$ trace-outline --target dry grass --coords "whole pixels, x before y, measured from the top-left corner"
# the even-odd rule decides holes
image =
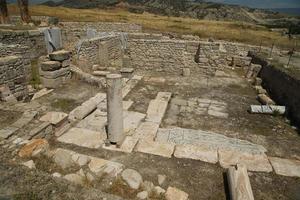
[[[294,47],[295,41],[291,41],[286,37],[280,35],[280,33],[272,32],[265,27],[246,23],[200,20],[187,18],[160,16],[148,13],[138,14],[131,13],[124,9],[118,8],[102,10],[98,9],[74,9],[62,7],[31,6],[30,11],[32,15],[40,15],[55,16],[64,21],[90,21],[113,22],[127,22],[139,24],[143,26],[144,30],[155,32],[175,32],[181,34],[194,34],[199,36],[202,38],[212,38],[230,41],[234,41],[258,45],[262,42],[263,46],[271,46],[274,41],[276,45],[285,48],[290,48]],[[9,5],[9,12],[12,14],[18,14],[17,6],[13,5]]]

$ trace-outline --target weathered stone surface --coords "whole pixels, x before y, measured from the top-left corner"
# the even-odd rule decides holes
[[[166,180],[167,176],[165,175],[163,175],[159,174],[158,177],[158,183],[160,186],[164,184]]]
[[[34,97],[33,95],[32,100],[38,99],[39,98],[52,92],[53,90],[54,89],[49,89],[45,88],[41,90],[34,94]]]
[[[50,59],[54,61],[61,61],[68,60],[70,57],[70,52],[65,50],[58,50],[60,51],[56,51],[49,54]]]
[[[60,173],[56,172],[52,174],[52,176],[58,178],[62,177],[62,175]]]
[[[176,145],[175,149],[174,156],[178,158],[188,158],[196,160],[200,160],[206,162],[212,163],[214,164],[218,162],[218,155],[217,148],[215,148],[205,145]]]
[[[41,121],[48,122],[52,124],[53,125],[58,126],[63,123],[63,122],[67,120],[68,114],[61,112],[49,112],[47,113],[39,119]]]
[[[149,193],[153,192],[154,188],[154,184],[150,181],[144,181],[142,184],[142,189],[148,192]]]
[[[161,195],[165,194],[166,191],[162,188],[158,186],[156,186],[155,188],[154,186],[154,191],[156,195]]]
[[[275,105],[275,102],[269,97],[265,94],[259,94],[257,97],[259,102],[263,104],[264,105]]]
[[[145,114],[137,112],[129,111],[125,111],[123,112],[124,126],[124,133],[128,135],[132,135],[137,128],[141,122],[145,117]]]
[[[131,136],[127,136],[124,140],[120,147],[116,147],[116,145],[112,145],[106,146],[104,143],[103,148],[109,150],[124,152],[129,153],[131,153],[132,152],[138,141],[138,138],[135,138]]]
[[[71,153],[72,157],[72,159],[74,162],[80,166],[83,166],[88,164],[91,160],[91,158],[89,156],[81,154],[73,153]]]
[[[98,176],[100,177],[105,174],[106,174],[112,177],[116,177],[123,169],[124,167],[123,165],[119,163],[106,160],[94,157],[91,157],[91,160],[89,164],[88,165],[90,170]]]
[[[27,111],[23,113],[22,117],[12,124],[11,126],[18,128],[21,128],[31,122],[35,117],[38,113],[37,111]]]
[[[92,75],[93,74],[95,76],[101,76],[105,77],[107,75],[111,73],[110,71],[93,71]]]
[[[73,128],[58,138],[57,140],[64,143],[68,143],[73,144],[84,147],[93,148],[97,148],[101,147],[107,137],[105,132],[100,132],[92,131],[87,129],[79,128]]]
[[[77,174],[68,174],[63,177],[63,178],[75,184],[80,185],[84,185],[84,178],[81,176]]]
[[[7,127],[5,128],[0,130],[0,138],[6,139],[13,135],[19,128],[13,127]]]
[[[33,139],[32,141],[28,143],[23,147],[20,150],[18,154],[21,158],[35,156],[41,153],[44,153],[49,150],[49,145],[47,141],[48,140],[40,139]]]
[[[126,169],[122,172],[121,176],[123,180],[127,183],[130,188],[135,189],[139,189],[139,188],[141,185],[143,181],[142,177],[136,170],[130,169]]]
[[[58,77],[54,79],[52,79],[46,78],[41,76],[40,79],[44,87],[54,89],[52,88],[57,88],[61,86],[62,85],[64,81],[64,77]]]
[[[105,112],[103,112],[98,109],[86,117],[77,124],[76,123],[76,127],[81,128],[83,128],[95,131],[104,132],[105,130],[105,126],[107,123],[107,113]]]
[[[40,70],[40,76],[44,77],[48,79],[55,79],[62,76],[66,76],[70,71],[70,68],[68,67],[64,67],[66,68],[61,68],[57,70],[51,71],[46,71]]]
[[[127,110],[131,107],[134,102],[130,100],[126,101],[123,101],[123,109],[126,110]]]
[[[28,139],[34,138],[34,137],[39,135],[39,136],[43,137],[43,138],[47,136],[51,136],[53,134],[53,130],[52,125],[48,122],[42,122],[42,123],[38,125],[38,126],[31,130],[27,136],[24,137]]]
[[[226,113],[214,110],[208,110],[208,113],[209,115],[221,118],[228,118],[228,113]]]
[[[54,154],[53,159],[55,163],[59,166],[64,169],[71,167],[75,165],[75,163],[72,158],[73,154],[75,154],[75,152],[70,151],[62,149],[57,149]]]
[[[157,130],[158,132],[159,124],[152,122],[142,122],[138,128],[136,130],[133,135],[133,137],[141,139],[153,141],[156,136]]]
[[[147,112],[146,121],[152,122],[160,124],[166,111],[168,104],[168,102],[167,101],[155,100],[151,100],[149,104],[149,106]]]
[[[161,156],[171,158],[172,155],[174,151],[175,145],[171,143],[163,143],[146,140],[139,140],[139,141],[136,147],[136,151],[144,153],[152,154]]]
[[[139,192],[137,195],[137,199],[143,200],[148,198],[148,192],[146,191],[141,191],[143,192]]]
[[[45,61],[41,63],[41,67],[40,65],[42,71],[53,71],[57,70],[61,68],[61,63],[56,61]]]
[[[285,159],[274,157],[269,157],[269,159],[273,167],[276,174],[285,176],[296,177],[300,177],[300,161],[298,160]]]
[[[29,168],[30,169],[35,169],[36,168],[35,164],[33,160],[28,160],[30,161],[24,162],[21,164]]]
[[[218,151],[219,158],[219,162],[222,167],[227,168],[233,165],[240,164],[244,164],[247,168],[250,171],[271,172],[272,170],[272,166],[271,166],[267,157],[264,153],[258,153],[244,152],[233,150],[224,150],[222,149]]]
[[[286,110],[286,107],[284,106],[265,105],[251,105],[250,108],[250,113],[254,113],[269,114],[278,114],[282,115],[285,114]]]
[[[180,190],[174,187],[168,187],[167,192],[166,191],[165,196],[166,200],[188,200],[188,194],[183,191]]]

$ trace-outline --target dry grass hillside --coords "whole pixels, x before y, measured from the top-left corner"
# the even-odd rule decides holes
[[[62,21],[92,21],[115,22],[127,22],[141,24],[146,31],[171,32],[175,32],[181,34],[194,34],[199,36],[202,38],[212,38],[230,41],[234,41],[258,45],[261,43],[265,46],[271,46],[274,42],[276,46],[291,49],[298,43],[299,45],[300,41],[296,42],[295,39],[289,40],[287,36],[283,36],[279,33],[271,31],[265,27],[246,23],[200,20],[188,18],[161,16],[149,13],[137,14],[131,13],[126,10],[118,8],[102,10],[98,9],[77,9],[61,7],[31,6],[30,9],[31,15],[43,15],[59,17]],[[9,12],[12,14],[18,14],[18,8],[14,5],[9,5]]]

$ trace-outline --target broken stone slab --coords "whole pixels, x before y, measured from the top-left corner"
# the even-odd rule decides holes
[[[44,139],[34,139],[21,148],[18,154],[21,158],[29,157],[34,156],[36,156],[42,153],[46,153],[49,149],[49,143]]]
[[[298,160],[285,159],[281,158],[273,157],[269,157],[269,159],[274,170],[276,174],[285,176],[296,177],[300,177],[300,161]]]
[[[257,97],[258,100],[261,104],[266,105],[275,105],[275,102],[269,97],[265,94],[259,94]]]
[[[60,51],[56,51],[49,54],[50,60],[54,61],[58,61],[63,62],[61,61],[68,60],[70,58],[71,54],[69,51],[63,50],[58,50]]]
[[[166,190],[165,196],[166,200],[188,200],[188,194],[183,191],[178,189],[179,188],[172,187],[168,187],[167,192]]]
[[[78,123],[77,122],[76,127],[81,128],[83,128],[95,131],[101,132],[105,132],[105,126],[107,123],[107,113],[105,113],[101,111],[98,109],[96,109],[96,110],[82,120]]]
[[[28,160],[30,161],[24,162],[21,164],[29,168],[30,169],[35,169],[36,168],[35,164],[33,160]]]
[[[59,70],[61,67],[61,63],[57,61],[45,61],[40,64],[41,70],[39,71],[52,71]]]
[[[66,76],[70,71],[70,67],[64,67],[66,68],[61,68],[57,70],[51,71],[46,71],[40,70],[40,76],[50,79],[55,79],[62,76]]]
[[[185,158],[203,161],[204,162],[212,163],[214,164],[218,162],[218,153],[217,148],[215,148],[205,145],[198,146],[194,145],[176,145],[175,149],[174,156],[178,158]]]
[[[0,130],[0,138],[6,139],[13,135],[15,132],[19,130],[19,128],[13,127],[9,126],[11,127],[7,127]]]
[[[43,88],[43,89],[34,94],[34,95],[31,100],[34,100],[39,98],[52,92],[54,90],[52,89]]]
[[[251,105],[250,108],[250,113],[261,114],[277,114],[284,115],[286,111],[286,107],[284,106],[267,105]]]
[[[166,82],[166,79],[162,77],[148,77],[150,78],[145,78],[145,81],[148,82],[157,83],[158,84],[162,84]]]
[[[44,122],[40,124],[40,125],[35,128],[31,130],[27,136],[27,137],[25,136],[26,139],[31,139],[36,136],[39,135],[42,137],[45,137],[47,135],[52,135],[53,133],[52,125],[48,122]]]
[[[136,151],[149,154],[157,155],[159,156],[171,158],[174,151],[175,145],[171,143],[163,143],[146,140],[139,140],[139,141],[135,149]]]
[[[126,136],[126,137],[122,143],[120,147],[115,146],[117,145],[112,145],[106,146],[106,144],[103,145],[103,148],[109,150],[123,152],[127,153],[131,153],[136,145],[138,141],[138,138],[135,138],[131,136]]]
[[[120,71],[121,75],[123,73],[133,73],[134,72],[134,68],[121,68]]]
[[[235,165],[240,164],[246,165],[246,166],[249,171],[266,172],[270,172],[272,171],[272,167],[270,163],[269,162],[268,158],[265,153],[258,153],[244,152],[233,150],[218,149],[219,162],[220,164],[223,168],[228,168]]]
[[[105,174],[110,176],[111,177],[115,177],[123,171],[124,165],[116,162],[106,160],[99,158],[94,157],[90,157],[91,159],[90,164],[89,162],[88,166],[91,171],[92,172],[99,177],[103,176]]]
[[[159,124],[152,122],[142,122],[138,128],[135,131],[133,135],[133,137],[140,139],[148,140],[153,141],[156,136],[157,130],[158,132]]]
[[[57,140],[60,142],[78,145],[79,146],[90,148],[98,148],[102,146],[107,138],[106,133],[104,132],[100,132],[92,131],[88,129],[80,128],[71,128],[71,129],[58,138]]]
[[[121,175],[122,179],[126,182],[129,187],[136,190],[140,187],[143,181],[143,179],[141,175],[135,170],[131,169],[125,169],[122,173]]]
[[[112,72],[108,71],[93,71],[92,75],[93,74],[95,76],[100,76],[104,77]]]
[[[55,126],[55,127],[59,127],[61,125],[66,121],[67,121],[68,116],[69,115],[63,112],[49,112],[47,113],[38,120],[45,122],[48,122]]]

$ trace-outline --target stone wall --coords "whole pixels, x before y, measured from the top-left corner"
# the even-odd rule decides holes
[[[23,61],[24,61],[22,57],[20,56],[7,56],[3,57],[0,57],[0,86],[4,85],[8,86],[12,94],[17,98],[21,98],[27,95],[27,87],[26,74],[26,70]]]
[[[37,58],[43,55],[47,54],[46,46],[45,43],[44,38],[44,34],[37,30],[16,31],[8,30],[0,30],[0,39],[1,43],[11,45],[16,45],[27,46],[30,50],[30,58],[32,59]]]
[[[287,107],[288,114],[295,124],[300,128],[300,94],[299,90],[300,86],[300,78],[293,77],[279,69],[273,66],[268,62],[262,58],[252,53],[251,56],[253,58],[252,63],[262,65],[262,68],[258,76],[263,80],[262,84],[264,88],[268,91],[268,93],[275,102],[279,105],[283,105]]]
[[[91,39],[83,40],[81,45],[80,46],[79,51],[77,48],[74,52],[77,62],[80,62],[81,68],[82,70],[86,71],[90,71],[92,66],[96,64],[101,66],[102,67],[113,67],[120,68],[122,65],[122,60],[123,52],[121,44],[121,41],[119,36],[108,36],[106,37],[99,37]]]

